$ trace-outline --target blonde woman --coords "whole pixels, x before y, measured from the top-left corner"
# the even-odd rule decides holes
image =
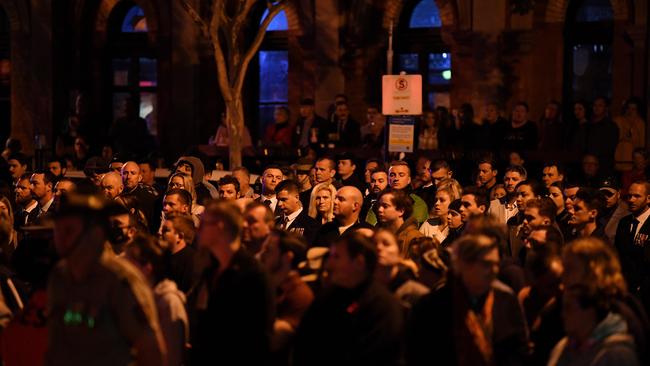
[[[424,222],[419,229],[422,234],[433,239],[439,243],[442,243],[449,234],[448,220],[447,219],[449,204],[454,201],[460,198],[462,191],[460,184],[454,179],[447,178],[441,181],[436,193],[434,206],[430,214],[430,219]]]
[[[319,220],[324,224],[333,220],[334,216],[333,211],[334,201],[337,191],[335,187],[328,183],[320,183],[313,188],[310,198],[310,203],[308,213],[309,216],[317,220]]]
[[[179,173],[175,173],[169,178],[168,185],[168,189],[183,189],[189,192],[192,198],[191,214],[199,219],[204,211],[204,206],[198,204],[197,200],[197,196],[194,185],[192,177],[190,176]]]
[[[7,232],[8,237],[4,239],[0,246],[2,246],[3,260],[9,260],[11,255],[16,248],[18,243],[18,234],[14,227],[14,216],[11,204],[8,198],[4,196],[0,196],[0,223],[2,226],[2,230]]]

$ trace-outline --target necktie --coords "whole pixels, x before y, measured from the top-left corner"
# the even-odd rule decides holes
[[[41,210],[39,206],[37,206],[30,212],[28,214],[26,218],[26,225],[30,225],[34,223],[36,220],[41,214]]]
[[[631,231],[629,231],[633,234],[636,234],[636,231],[638,227],[639,223],[638,219],[634,218],[632,222]]]
[[[272,201],[268,199],[263,202],[263,203],[269,207],[271,207]]]
[[[283,217],[282,229],[285,230],[286,230],[288,226],[289,218],[286,216]]]

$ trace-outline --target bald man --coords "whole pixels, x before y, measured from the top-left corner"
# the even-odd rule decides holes
[[[328,247],[345,232],[352,231],[361,228],[367,228],[374,229],[364,222],[360,224],[359,217],[361,208],[363,201],[363,197],[361,192],[358,188],[351,186],[344,186],[338,190],[334,202],[334,208],[333,210],[335,218],[332,222],[327,223],[321,227],[314,240],[313,246],[323,246]]]
[[[122,167],[121,172],[121,176],[124,188],[120,196],[124,201],[126,206],[129,210],[133,209],[142,212],[146,220],[146,224],[150,232],[155,233],[158,228],[153,222],[154,218],[154,208],[157,196],[157,192],[152,187],[141,184],[142,178],[139,165],[133,161],[126,161]]]
[[[108,199],[114,199],[120,195],[123,191],[124,187],[121,175],[114,171],[105,174],[100,183],[102,191]]]

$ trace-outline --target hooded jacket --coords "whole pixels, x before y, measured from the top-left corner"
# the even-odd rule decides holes
[[[203,163],[199,158],[192,156],[181,156],[174,166],[178,166],[182,162],[186,162],[192,166],[192,179],[195,185],[195,189],[197,194],[197,200],[199,204],[203,205],[206,199],[218,197],[218,190],[211,184],[204,179],[205,175],[205,169]]]
[[[549,366],[562,365],[591,365],[608,366],[621,365],[632,366],[639,365],[634,342],[633,337],[628,334],[628,328],[626,322],[623,317],[614,313],[610,313],[599,323],[593,331],[587,344],[581,347],[577,347],[568,337],[563,338],[555,347],[552,352],[548,364]]]
[[[191,156],[181,156],[175,164],[177,166],[183,162],[189,163],[192,167],[192,178],[195,185],[197,185],[203,181],[205,174],[205,169],[202,161],[198,158]]]
[[[416,238],[422,237],[423,235],[418,229],[418,222],[415,217],[411,216],[402,224],[395,234],[400,251],[403,258],[408,258],[408,254],[411,241]]]
[[[161,329],[166,344],[168,365],[179,365],[183,363],[183,356],[186,346],[189,342],[189,325],[188,316],[185,309],[186,297],[177,287],[176,283],[170,280],[165,279],[157,284],[153,290]]]

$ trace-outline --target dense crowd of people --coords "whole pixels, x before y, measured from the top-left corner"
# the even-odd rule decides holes
[[[129,151],[83,159],[84,179],[66,177],[70,167],[63,158],[52,158],[43,169],[29,170],[30,158],[11,150],[4,155],[0,204],[0,355],[5,365],[101,365],[192,365],[213,364],[236,365],[639,365],[649,363],[650,330],[650,188],[645,169],[648,154],[640,141],[623,146],[620,138],[628,132],[607,117],[604,98],[594,101],[594,116],[571,130],[556,125],[560,106],[551,102],[540,127],[527,120],[525,103],[516,104],[510,123],[499,117],[494,104],[488,105],[487,123],[475,123],[469,106],[442,119],[443,110],[426,113],[415,137],[424,153],[393,160],[378,157],[362,160],[348,152],[328,154],[326,140],[333,139],[343,146],[383,143],[384,120],[376,108],[369,112],[370,125],[338,118],[334,134],[327,120],[313,114],[313,101],[304,100],[299,128],[287,134],[277,124],[268,128],[270,141],[306,147],[316,143],[315,152],[286,165],[265,164],[256,180],[246,167],[235,167],[215,181],[205,156],[180,156],[165,179],[156,179],[156,161],[124,158]],[[577,170],[550,159],[538,166],[524,160],[522,150],[570,150],[585,154]],[[435,158],[425,151],[441,149],[445,144],[482,152],[470,163]],[[634,154],[633,170],[618,171],[619,154]],[[350,115],[343,99],[333,108],[333,116]],[[504,162],[495,150],[506,143],[510,153]],[[287,124],[288,110],[278,110],[275,117]],[[227,140],[223,130],[216,140]]]

